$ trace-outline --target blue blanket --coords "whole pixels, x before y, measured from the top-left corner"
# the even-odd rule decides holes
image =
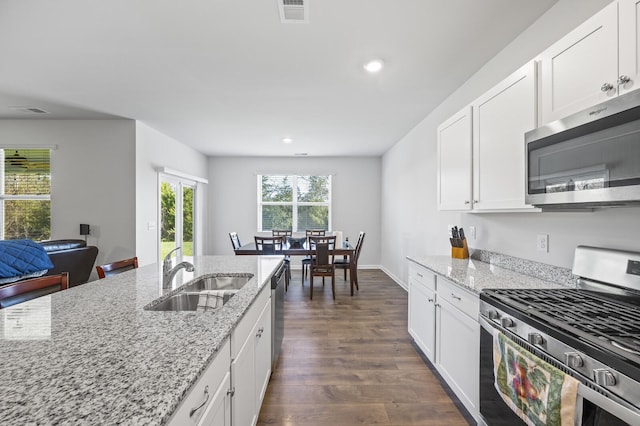
[[[30,240],[25,239],[21,240],[0,240],[0,278],[6,278],[19,276],[53,268],[53,265],[47,253],[41,245]]]

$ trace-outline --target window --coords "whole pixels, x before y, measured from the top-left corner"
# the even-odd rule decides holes
[[[258,231],[269,231],[273,229],[291,229],[295,232],[303,232],[308,229],[322,229],[331,230],[331,176],[297,176],[275,175],[258,175]]]
[[[50,149],[0,149],[0,156],[2,156],[0,177],[2,181],[0,185],[0,217],[2,224],[0,231],[0,239],[31,239],[37,241],[49,239],[51,235],[50,206],[51,190]]]

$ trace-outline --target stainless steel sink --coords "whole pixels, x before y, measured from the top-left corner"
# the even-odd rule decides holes
[[[180,292],[169,297],[158,304],[145,308],[146,310],[163,311],[196,311],[200,294],[196,293],[186,293]]]
[[[254,276],[251,274],[244,274],[242,275],[222,275],[204,276],[191,283],[184,286],[183,290],[187,292],[197,292],[207,290],[239,290]]]

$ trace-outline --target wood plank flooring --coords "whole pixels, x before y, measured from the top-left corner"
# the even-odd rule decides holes
[[[309,301],[309,284],[307,279],[302,288],[300,271],[294,271],[290,287],[285,297],[285,335],[279,362],[269,384],[257,425],[337,425],[341,426],[358,425],[468,425],[468,422],[445,391],[434,373],[427,367],[415,348],[407,331],[407,293],[380,270],[359,270],[360,291],[350,297],[348,281],[343,280],[342,270],[336,276],[336,300],[332,300],[330,279],[322,286],[322,279],[315,279],[314,299]]]

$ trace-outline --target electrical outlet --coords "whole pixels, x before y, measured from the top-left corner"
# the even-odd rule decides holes
[[[469,229],[469,236],[472,240],[476,240],[476,227],[474,226],[470,226]]]
[[[548,234],[538,234],[537,237],[537,250],[540,251],[544,252],[548,252],[549,236]]]

